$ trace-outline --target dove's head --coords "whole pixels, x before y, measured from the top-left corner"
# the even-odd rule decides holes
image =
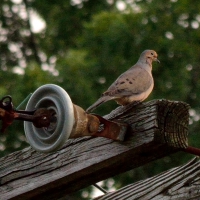
[[[142,62],[146,62],[147,64],[152,65],[152,62],[155,61],[160,63],[160,62],[157,57],[158,57],[157,53],[153,50],[146,50],[144,51],[143,51],[141,55],[139,61],[141,59]]]

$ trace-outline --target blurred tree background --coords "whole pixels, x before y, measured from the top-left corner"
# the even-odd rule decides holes
[[[97,99],[120,74],[135,64],[141,52],[146,49],[153,49],[157,51],[161,64],[154,63],[153,74],[155,81],[155,87],[148,100],[155,99],[167,99],[187,102],[191,105],[190,114],[190,144],[200,148],[200,108],[199,104],[200,96],[200,20],[200,2],[196,0],[191,1],[187,0],[97,0],[58,0],[0,0],[0,65],[1,69],[0,78],[0,97],[9,94],[13,97],[14,105],[20,104],[25,97],[42,85],[48,83],[58,84],[68,92],[75,104],[79,105],[85,109]],[[116,189],[133,182],[149,177],[162,171],[185,162],[192,157],[183,153],[179,153],[160,160],[101,182],[102,186],[108,190]],[[15,151],[27,147],[22,122],[15,122],[6,132],[0,136],[0,157]],[[94,187],[88,187],[73,195],[73,199],[89,199],[94,193]],[[117,106],[115,102],[109,102],[96,109],[97,113],[103,115],[108,113]]]

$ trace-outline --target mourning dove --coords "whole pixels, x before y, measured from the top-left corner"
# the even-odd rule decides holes
[[[101,97],[92,105],[85,111],[88,113],[92,111],[100,105],[110,100],[115,100],[118,104],[122,105],[126,105],[134,101],[140,102],[146,99],[152,91],[154,85],[154,81],[152,75],[152,62],[155,61],[160,62],[157,58],[157,53],[153,50],[147,50],[143,51],[139,58],[139,59],[136,64],[129,69],[118,77],[114,83],[109,87],[107,91],[103,93]]]

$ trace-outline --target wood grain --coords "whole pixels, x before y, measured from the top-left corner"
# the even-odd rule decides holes
[[[199,158],[195,158],[188,163],[182,166],[177,167],[155,176],[126,186],[116,191],[94,199],[96,200],[142,200],[146,199],[150,200],[179,200],[200,199],[200,162]]]
[[[158,139],[158,135],[163,133],[163,124],[159,122],[158,118],[165,118],[165,112],[159,113],[159,107],[164,103],[167,109],[168,103],[172,104],[171,102],[163,100],[156,100],[149,102],[140,104],[136,106],[120,107],[104,118],[124,122],[129,125],[127,135],[124,142],[118,142],[104,138],[98,138],[86,137],[75,139],[71,139],[67,141],[63,148],[56,152],[45,154],[39,153],[30,148],[27,148],[4,157],[0,159],[0,199],[34,199],[38,198],[43,199],[57,199],[94,183],[142,165],[154,160],[178,151],[179,149],[171,147],[161,140]],[[173,122],[183,124],[187,130],[187,124],[181,118]],[[188,108],[185,103],[181,103],[182,106],[185,113]],[[177,128],[177,132],[181,131]],[[173,111],[171,116],[173,118]]]

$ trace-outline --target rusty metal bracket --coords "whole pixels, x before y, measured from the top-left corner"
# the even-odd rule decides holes
[[[96,116],[99,119],[100,123],[99,127],[97,132],[93,133],[93,136],[104,137],[109,138],[115,140],[123,141],[127,130],[127,127],[128,125],[124,123],[111,121],[104,118],[98,115],[94,114],[92,115]]]
[[[48,127],[50,123],[51,119],[51,112],[50,114],[49,110],[40,108],[40,109],[32,111],[16,110],[14,108],[12,101],[12,97],[8,95],[8,96],[3,97],[0,101],[0,118],[2,121],[2,125],[1,132],[4,132],[7,127],[12,124],[14,120],[19,120],[32,122],[33,123],[35,127],[40,128],[44,127]]]

